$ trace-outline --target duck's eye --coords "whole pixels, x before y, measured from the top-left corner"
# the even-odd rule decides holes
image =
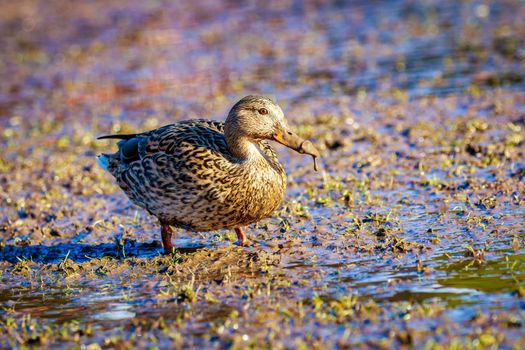
[[[259,114],[263,115],[267,115],[268,114],[268,110],[265,108],[261,108],[258,110]]]

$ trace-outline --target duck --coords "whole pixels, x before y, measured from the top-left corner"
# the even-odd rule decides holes
[[[320,155],[316,147],[309,141],[302,138],[291,130],[279,105],[268,97],[256,95],[249,95],[239,100],[230,110],[224,122],[205,119],[184,120],[152,130],[135,134],[116,134],[101,136],[97,139],[118,139],[116,153],[103,153],[97,156],[97,163],[114,177],[117,184],[135,205],[139,206],[159,220],[162,245],[166,253],[175,251],[172,242],[173,228],[179,228],[192,232],[203,232],[234,228],[239,246],[245,246],[248,242],[243,228],[269,217],[284,200],[286,185],[285,171],[269,141],[275,141],[299,153],[313,156],[314,170],[318,170],[317,159]]]

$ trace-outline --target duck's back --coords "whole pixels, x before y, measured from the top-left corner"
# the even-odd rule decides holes
[[[247,225],[270,215],[283,199],[285,187],[284,171],[278,162],[275,152],[266,142],[258,142],[268,161],[259,168],[244,167],[230,152],[224,137],[224,123],[206,120],[189,120],[165,126],[161,128],[140,134],[132,135],[120,135],[119,150],[116,154],[102,156],[101,160],[106,169],[116,178],[119,185],[134,203],[146,209],[163,222],[195,231],[205,231]]]

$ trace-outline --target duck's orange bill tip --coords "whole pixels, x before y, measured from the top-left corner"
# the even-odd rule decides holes
[[[314,161],[314,170],[318,171],[319,167],[318,166],[317,159],[320,155],[318,150],[316,148],[311,142],[300,137],[291,131],[286,129],[285,129],[280,132],[276,133],[273,137],[274,140],[302,154],[307,154],[312,156]]]

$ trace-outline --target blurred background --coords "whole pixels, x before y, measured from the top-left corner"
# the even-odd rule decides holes
[[[263,93],[272,95],[289,108],[305,103],[331,105],[343,96],[387,93],[396,98],[414,98],[506,86],[516,89],[524,88],[524,69],[525,5],[519,0],[487,1],[248,1],[197,1],[182,3],[167,1],[76,1],[41,1],[3,2],[0,17],[1,73],[0,117],[5,128],[10,118],[58,120],[69,118],[85,122],[97,120],[106,130],[111,119],[136,123],[154,115],[159,122],[198,116],[222,116],[236,99],[248,93]]]

